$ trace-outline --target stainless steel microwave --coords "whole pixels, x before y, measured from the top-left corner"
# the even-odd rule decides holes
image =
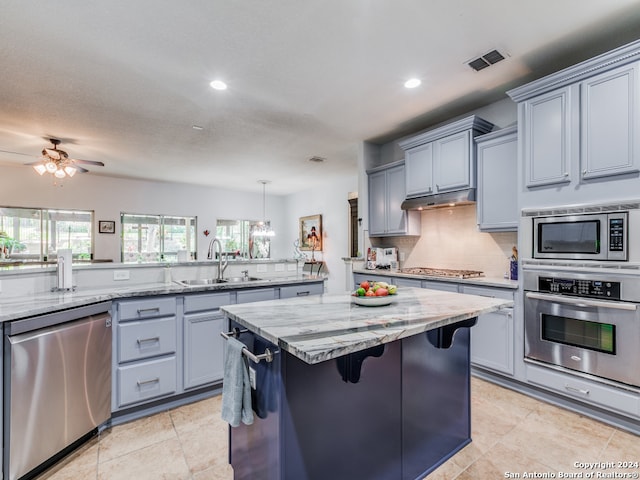
[[[629,215],[627,211],[607,213],[568,215],[546,216],[533,217],[533,258],[544,259],[588,260],[605,261],[629,261]]]

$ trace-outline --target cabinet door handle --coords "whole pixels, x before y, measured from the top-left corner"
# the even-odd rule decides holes
[[[586,169],[582,171],[582,174],[585,175],[587,174],[587,170]]]
[[[581,389],[579,388],[573,387],[567,384],[565,384],[565,389],[571,392],[576,393],[578,393],[587,396],[590,394],[590,391],[585,389]]]
[[[564,177],[568,177],[569,175],[569,173],[568,172],[564,172],[563,175]]]
[[[161,341],[159,336],[157,336],[153,337],[140,339],[141,338],[137,339],[137,343],[140,347],[143,343],[155,342],[153,343]]]
[[[137,385],[140,386],[146,385],[154,383],[159,383],[160,379],[159,377],[155,377],[155,378],[147,380],[139,380],[137,381]]]
[[[308,296],[310,293],[310,291],[301,291],[296,293],[297,296]]]
[[[137,311],[138,315],[153,313],[158,313],[160,312],[160,308],[158,307],[153,307],[155,308],[138,309]]]

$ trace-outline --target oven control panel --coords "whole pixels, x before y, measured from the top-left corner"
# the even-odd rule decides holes
[[[620,282],[596,280],[572,279],[566,279],[555,277],[544,277],[542,276],[538,278],[538,291],[545,292],[578,296],[620,300]]]

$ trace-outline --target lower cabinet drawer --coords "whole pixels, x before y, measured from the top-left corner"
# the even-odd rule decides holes
[[[118,363],[147,358],[176,352],[176,316],[166,318],[129,322],[118,324]]]
[[[578,377],[527,363],[527,380],[531,383],[557,392],[566,396],[603,407],[608,410],[615,410],[636,417],[640,416],[640,396],[631,392]]]
[[[149,400],[165,395],[175,393],[177,389],[177,365],[176,356],[174,356],[117,367],[117,393],[118,407]]]
[[[324,288],[324,283],[314,283],[312,284],[298,285],[286,286],[280,287],[280,298],[282,299],[295,297],[299,296],[318,295],[323,294]]]

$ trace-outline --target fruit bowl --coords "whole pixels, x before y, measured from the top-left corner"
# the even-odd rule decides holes
[[[396,296],[397,295],[389,295],[385,296],[352,296],[352,300],[356,305],[374,307],[384,306],[388,305],[392,303]]]

